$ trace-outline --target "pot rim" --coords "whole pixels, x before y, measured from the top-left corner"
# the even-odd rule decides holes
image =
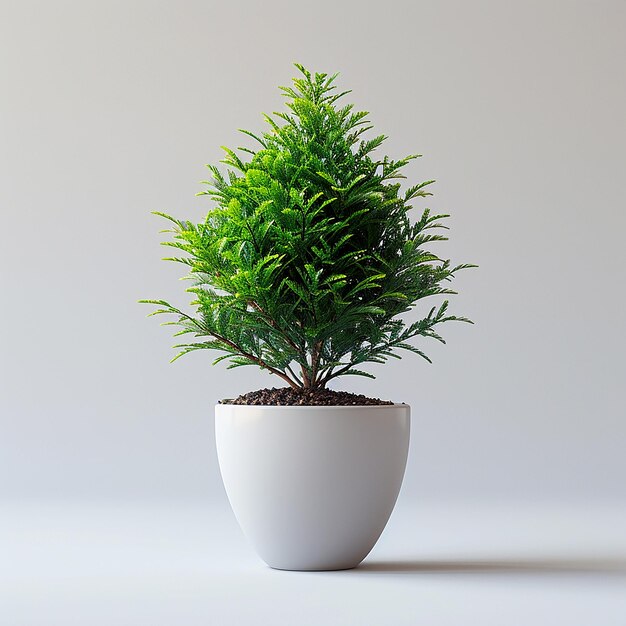
[[[410,408],[410,405],[406,403],[399,403],[379,405],[265,405],[243,404],[236,404],[217,402],[215,407],[231,407],[245,410],[249,409],[260,410],[281,410],[288,409],[327,410],[331,409],[333,410],[356,409],[360,410],[385,409]]]

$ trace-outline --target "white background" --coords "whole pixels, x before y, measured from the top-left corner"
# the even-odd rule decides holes
[[[416,546],[410,558],[437,559],[437,545],[453,560],[464,551],[450,537],[466,537],[480,558],[491,557],[489,536],[502,518],[474,512],[506,509],[507,528],[533,529],[525,539],[504,532],[502,543],[519,556],[531,536],[562,551],[588,548],[586,558],[615,557],[621,535],[612,522],[626,495],[626,425],[623,396],[626,350],[624,276],[626,103],[624,2],[279,2],[4,2],[0,5],[0,495],[6,509],[9,578],[23,562],[9,606],[16,617],[39,588],[22,548],[36,539],[42,546],[41,559],[60,560],[76,535],[46,535],[45,528],[68,525],[81,501],[94,534],[83,549],[107,549],[96,520],[108,519],[100,507],[131,507],[134,512],[110,518],[132,521],[138,501],[161,510],[214,510],[224,525],[206,528],[207,535],[232,532],[214,454],[212,407],[216,400],[280,382],[248,367],[233,371],[210,366],[210,353],[195,353],[170,366],[172,338],[136,299],[156,297],[186,305],[179,267],[160,261],[161,222],[149,212],[163,209],[180,217],[201,219],[208,200],[194,197],[207,173],[202,165],[222,158],[219,146],[246,143],[236,128],[263,129],[261,114],[283,107],[277,85],[289,83],[297,60],[314,71],[341,72],[339,82],[359,109],[369,110],[377,130],[390,136],[384,151],[395,158],[417,151],[425,156],[407,168],[412,182],[437,178],[431,209],[451,213],[451,240],[438,250],[457,261],[481,265],[458,276],[452,310],[477,322],[442,328],[449,345],[422,345],[435,361],[432,366],[412,355],[374,370],[377,381],[340,380],[342,387],[413,405],[413,438],[406,480],[388,540]],[[426,513],[432,511],[460,511],[448,539],[430,543],[436,553],[418,552],[439,521]],[[566,546],[558,543],[574,518],[587,520]],[[402,524],[402,511],[416,510],[432,525]],[[178,518],[166,516],[172,536],[185,535]],[[197,563],[217,562],[199,548]],[[242,540],[234,533],[223,558]],[[145,554],[129,552],[135,563],[146,564]],[[16,531],[28,517],[31,531]],[[160,596],[148,584],[146,599]],[[492,528],[486,535],[463,528]],[[242,571],[258,567],[252,556]],[[68,597],[81,596],[68,582]]]

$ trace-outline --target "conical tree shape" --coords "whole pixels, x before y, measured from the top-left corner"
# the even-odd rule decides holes
[[[411,340],[422,336],[444,341],[434,329],[443,322],[468,319],[447,314],[448,301],[429,310],[425,316],[409,324],[398,318],[427,296],[455,293],[446,286],[456,272],[471,265],[454,265],[424,248],[429,242],[447,239],[439,232],[447,215],[431,215],[427,208],[414,224],[408,216],[412,200],[427,196],[428,180],[401,192],[402,168],[418,154],[395,161],[385,157],[377,159],[371,155],[385,140],[384,134],[365,140],[364,133],[372,128],[366,118],[368,112],[355,112],[352,105],[339,104],[348,92],[336,93],[335,75],[313,74],[297,64],[301,76],[293,80],[293,87],[282,87],[289,111],[264,117],[270,129],[258,136],[243,130],[258,143],[258,149],[225,150],[226,173],[209,165],[213,178],[204,192],[217,204],[199,225],[158,213],[173,223],[173,240],[163,243],[187,254],[168,259],[188,265],[196,313],[188,314],[162,300],[146,300],[160,307],[152,314],[174,314],[173,323],[194,341],[178,345],[177,357],[197,349],[213,349],[224,353],[213,362],[228,359],[231,367],[255,364],[286,380],[293,388],[318,389],[342,374],[373,375],[360,369],[365,362],[382,363],[402,348],[429,359]]]

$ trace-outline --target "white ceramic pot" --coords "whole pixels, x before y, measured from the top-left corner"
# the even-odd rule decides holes
[[[256,406],[220,404],[216,406],[216,438],[219,464],[227,495],[240,526],[263,560],[273,568],[291,570],[336,570],[356,567],[372,549],[386,525],[400,490],[407,459],[410,428],[410,406],[401,404],[357,407]]]

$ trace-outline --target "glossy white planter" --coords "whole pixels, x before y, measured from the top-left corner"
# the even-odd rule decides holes
[[[227,494],[240,526],[263,560],[273,568],[292,570],[331,570],[357,567],[375,545],[391,514],[401,486],[407,460],[410,426],[410,406],[404,405],[345,407],[284,407],[229,405],[216,405],[216,438],[219,464]]]

